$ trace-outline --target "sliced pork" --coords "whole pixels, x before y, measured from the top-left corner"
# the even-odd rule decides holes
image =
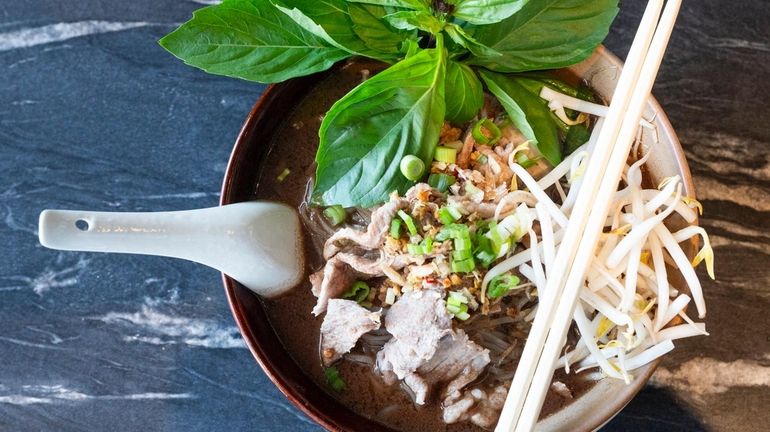
[[[320,329],[321,337],[321,355],[324,366],[329,366],[335,362],[352,349],[363,334],[380,328],[380,321],[381,311],[371,312],[354,301],[341,299],[330,299],[327,305],[326,315]]]

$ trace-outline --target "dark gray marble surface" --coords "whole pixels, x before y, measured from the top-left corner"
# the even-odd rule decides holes
[[[177,260],[148,257],[55,252],[38,246],[36,231],[38,213],[45,208],[77,208],[113,211],[154,211],[216,206],[221,179],[236,132],[264,86],[208,75],[183,65],[158,47],[155,41],[209,0],[29,0],[0,0],[0,301],[0,430],[110,431],[320,430],[283,398],[257,366],[234,327],[216,271]],[[605,430],[721,430],[750,431],[770,429],[770,235],[770,83],[770,7],[765,0],[704,0],[686,2],[655,92],[682,138],[706,213],[701,223],[711,232],[717,256],[717,282],[706,281],[710,337],[683,341],[644,391]],[[619,55],[625,55],[643,4],[627,0],[606,44]]]

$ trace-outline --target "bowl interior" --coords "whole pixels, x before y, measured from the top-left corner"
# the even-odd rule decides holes
[[[285,349],[269,322],[264,306],[254,293],[223,274],[224,285],[233,314],[249,348],[265,372],[276,385],[295,405],[320,424],[330,430],[356,430],[385,431],[390,429],[355,413],[328,395],[299,368]],[[226,172],[220,201],[222,205],[256,199],[256,191],[262,169],[268,158],[273,135],[312,86],[320,81],[319,76],[311,76],[272,86],[265,92],[248,117],[238,137]],[[621,410],[645,384],[659,363],[655,362],[635,371],[632,383],[627,385],[617,380],[602,379],[588,392],[569,405],[538,423],[538,430],[556,430],[587,431],[597,429]],[[645,118],[654,122],[657,133],[644,133],[644,143],[651,146],[657,138],[656,150],[648,161],[647,167],[651,178],[656,182],[665,177],[679,174],[683,178],[686,195],[695,196],[690,174],[680,145],[671,125],[657,102],[651,98],[645,111]],[[589,59],[571,68],[572,72],[585,80],[603,99],[609,99],[620,74],[621,61],[601,47]]]

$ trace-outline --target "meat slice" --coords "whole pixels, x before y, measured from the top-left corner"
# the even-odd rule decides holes
[[[455,332],[452,328],[451,316],[446,310],[442,292],[436,289],[425,289],[404,294],[390,309],[385,319],[385,327],[394,337],[378,352],[376,367],[387,383],[392,384],[400,380],[413,392],[416,403],[421,405],[426,402],[432,390],[439,385],[446,384],[446,391],[456,392],[469,383],[477,378],[489,362],[489,352],[468,339],[467,335],[461,330]]]
[[[340,260],[335,257],[327,262],[323,269],[311,275],[310,279],[312,286],[312,292],[318,299],[312,313],[317,316],[325,311],[329,300],[340,296],[358,279],[359,275],[346,263]]]
[[[412,291],[404,294],[389,310],[385,318],[385,328],[394,336],[377,355],[377,368],[390,385],[398,380],[403,379],[433,357],[441,339],[446,335],[451,333],[451,317],[446,310],[442,291],[431,289],[426,289],[419,291]]]
[[[381,246],[390,228],[391,221],[398,211],[407,206],[407,201],[393,194],[389,202],[385,203],[372,213],[371,221],[366,230],[367,231],[363,231],[351,228],[343,228],[332,235],[325,243],[323,254],[325,259],[329,259],[342,249],[349,245],[353,245],[365,249],[374,249]]]
[[[485,391],[478,388],[467,390],[461,394],[457,393],[454,397],[450,396],[444,400],[443,409],[443,418],[444,422],[449,424],[467,420],[483,428],[492,428],[496,423],[504,405],[507,394],[507,388],[501,384],[490,391]]]
[[[442,338],[436,351],[431,359],[405,378],[404,382],[413,392],[415,396],[415,402],[420,405],[425,403],[431,390],[439,384],[447,383],[444,394],[450,394],[458,391],[478,377],[490,361],[489,352],[470,340],[461,329]]]
[[[324,365],[328,367],[352,349],[362,335],[370,331],[378,329],[381,325],[380,321],[381,311],[372,312],[364,308],[354,301],[341,299],[332,299],[328,301],[326,315],[320,329],[321,337],[321,355]]]

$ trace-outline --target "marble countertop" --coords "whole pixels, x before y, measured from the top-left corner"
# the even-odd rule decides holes
[[[245,116],[265,86],[208,75],[180,63],[155,43],[209,0],[83,0],[77,1],[0,1],[0,252],[0,430],[112,431],[321,430],[283,398],[258,367],[242,341],[228,309],[218,273],[200,265],[156,257],[54,252],[38,245],[36,223],[43,208],[74,208],[113,211],[179,210],[217,205],[219,186],[233,141]],[[710,231],[717,259],[717,282],[703,278],[709,310],[707,324],[712,336],[682,341],[651,382],[605,430],[767,431],[770,419],[770,217],[770,8],[764,0],[704,0],[686,2],[654,93],[667,112],[685,147],[699,196],[706,210],[701,223]],[[641,13],[642,2],[626,2],[606,44],[624,57]]]

